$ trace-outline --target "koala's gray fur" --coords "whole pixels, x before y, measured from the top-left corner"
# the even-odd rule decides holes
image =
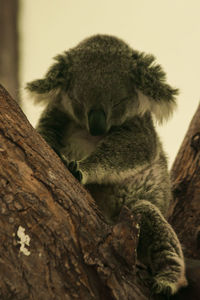
[[[115,37],[104,35],[97,35],[83,41],[76,47],[56,57],[56,63],[52,65],[44,78],[27,84],[27,88],[37,101],[46,101],[48,104],[37,125],[37,130],[65,162],[76,178],[83,183],[90,192],[107,219],[115,221],[123,205],[127,206],[132,210],[142,214],[138,252],[139,259],[151,267],[154,277],[153,289],[155,293],[163,293],[174,294],[181,287],[186,285],[184,260],[180,244],[175,233],[164,217],[167,211],[171,197],[170,183],[165,155],[153,124],[152,115],[160,122],[169,117],[175,108],[175,96],[178,91],[170,87],[165,80],[165,75],[160,66],[154,63],[154,57],[134,50],[121,40]]]

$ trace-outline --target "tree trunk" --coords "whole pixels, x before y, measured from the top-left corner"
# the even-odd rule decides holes
[[[18,62],[19,62],[18,55],[19,57],[18,50],[18,0],[0,0],[0,83],[4,85],[15,100],[19,101],[19,80],[18,75],[19,77],[18,71],[19,67]]]
[[[72,176],[61,161],[29,123],[16,102],[12,100],[4,89],[0,86],[0,224],[0,299],[29,299],[40,300],[60,299],[148,299],[149,291],[142,283],[136,273],[136,253],[138,234],[138,223],[126,206],[123,210],[118,223],[112,226],[105,223],[104,218],[98,210],[92,198],[87,192]]]
[[[111,225],[107,224],[98,209],[94,201],[84,188],[77,182],[54,152],[31,126],[15,101],[11,99],[4,88],[0,86],[0,226],[0,299],[4,300],[13,299],[47,300],[54,299],[58,300],[85,299],[131,300],[164,299],[163,296],[150,296],[151,288],[147,271],[144,266],[137,264],[136,250],[139,232],[139,216],[132,214],[128,208],[123,208],[117,224]],[[199,292],[195,290],[197,298],[190,298],[195,289],[185,289],[171,299],[198,299]],[[195,148],[195,160],[198,155],[198,139],[194,136],[191,151]],[[173,215],[177,216],[178,201],[176,197],[172,207],[173,214],[169,220],[173,221]],[[198,283],[198,272],[194,272]]]
[[[187,299],[196,300],[200,299],[200,104],[191,122],[188,130],[172,167],[171,174],[173,192],[174,196],[169,211],[169,220],[176,232],[183,246],[184,254],[186,258],[186,273],[189,283],[188,287],[180,292],[174,299],[186,300]]]
[[[179,151],[171,171],[171,175],[173,186],[173,190],[174,198],[169,211],[169,220],[177,233],[182,244],[183,244],[185,251],[185,255],[188,257],[200,259],[200,104],[191,122],[188,130]]]

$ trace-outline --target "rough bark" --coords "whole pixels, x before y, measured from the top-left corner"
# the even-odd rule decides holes
[[[4,85],[12,96],[13,96],[15,100],[19,101],[19,77],[18,79],[19,68],[18,33],[18,0],[14,0],[10,1],[6,0],[0,0],[0,83]]]
[[[187,299],[196,300],[200,299],[200,104],[195,114],[189,126],[189,127],[171,170],[171,175],[173,186],[173,193],[174,195],[169,212],[169,220],[176,232],[183,246],[184,254],[186,258],[186,273],[189,284],[187,288],[181,291],[174,299],[181,300]]]
[[[15,101],[11,99],[4,89],[0,86],[0,242],[0,299],[4,300],[11,299],[32,299],[36,300],[63,299],[146,299],[149,291],[136,274],[136,252],[138,232],[137,216],[132,216],[127,208],[123,209],[118,223],[112,226],[105,223],[104,218],[98,210],[93,200],[87,192],[73,177],[68,171],[57,156],[31,126]]]
[[[180,240],[184,247],[184,251],[186,256],[191,258],[200,259],[200,104],[191,122],[188,130],[176,158],[171,171],[171,175],[173,186],[173,190],[174,198],[169,211],[169,220],[176,231]]]

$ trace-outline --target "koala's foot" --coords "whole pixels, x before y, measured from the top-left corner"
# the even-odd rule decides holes
[[[187,286],[187,281],[184,275],[176,278],[177,277],[173,275],[175,274],[171,274],[173,278],[169,278],[171,277],[170,274],[165,274],[164,276],[162,275],[157,275],[154,277],[154,281],[152,287],[152,292],[155,294],[161,294],[165,295],[167,299],[172,295],[173,295],[181,288]]]
[[[162,279],[157,278],[153,284],[152,289],[153,293],[157,294],[161,294],[165,295],[167,299],[177,291],[176,283],[173,283],[169,281]]]
[[[187,285],[187,281],[185,275],[185,266],[184,259],[180,243],[173,229],[163,216],[157,207],[147,201],[143,200],[135,204],[134,208],[134,212],[142,214],[142,218],[140,228],[140,236],[138,250],[138,254],[141,260],[147,263],[151,269],[154,281],[153,284],[153,292],[156,294],[164,294],[168,296],[175,294],[179,289]]]
[[[72,161],[68,164],[68,168],[69,170],[78,181],[80,182],[82,181],[82,177],[83,177],[81,172],[78,168],[78,163],[76,161]]]

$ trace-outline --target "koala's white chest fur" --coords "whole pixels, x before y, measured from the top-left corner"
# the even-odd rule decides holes
[[[91,136],[87,130],[73,125],[71,126],[67,129],[62,141],[65,146],[64,146],[61,151],[71,162],[71,160],[75,160],[79,161],[85,158],[91,154],[96,148],[102,137],[96,136]]]

